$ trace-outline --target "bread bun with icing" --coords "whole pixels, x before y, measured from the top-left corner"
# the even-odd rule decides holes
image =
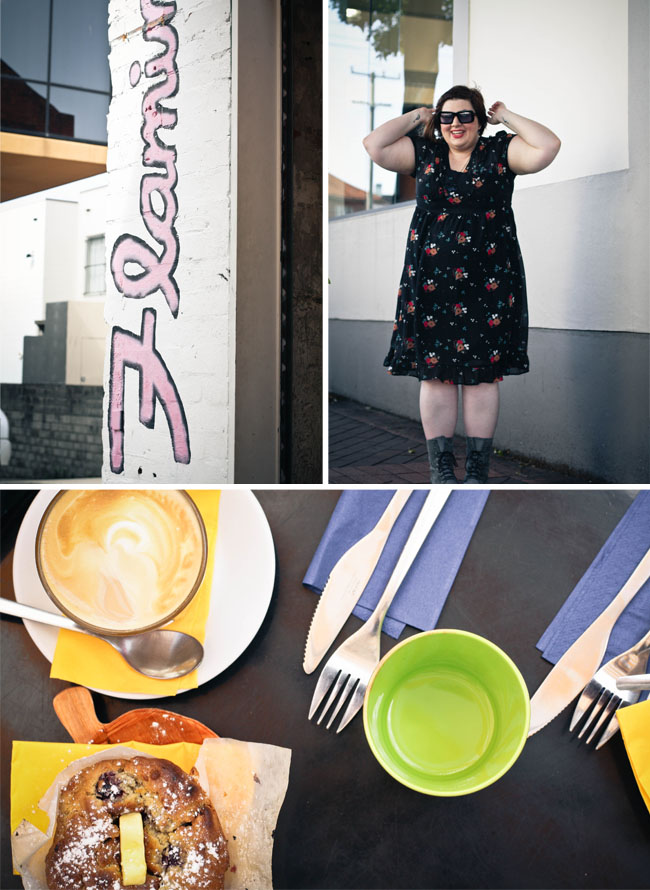
[[[147,872],[145,883],[138,886],[153,890],[222,890],[229,861],[226,841],[214,807],[196,779],[168,760],[137,756],[133,758],[101,760],[75,774],[60,791],[54,837],[46,859],[46,877],[48,890],[124,890],[127,886],[122,881],[119,820],[121,815],[138,812],[142,815]]]

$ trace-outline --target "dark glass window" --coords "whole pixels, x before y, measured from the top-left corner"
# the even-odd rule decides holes
[[[108,58],[108,0],[2,0],[0,7],[1,23],[2,114],[0,123],[2,130],[103,144],[107,143],[106,116],[111,91]]]
[[[84,86],[89,89],[110,92],[109,66],[107,61],[109,49],[108,38],[108,17],[107,2],[92,0],[54,0],[53,9],[51,74],[50,79],[53,83],[69,86]]]
[[[52,87],[50,93],[50,134],[88,142],[106,142],[106,119],[110,96],[64,88]]]
[[[48,80],[49,17],[50,0],[2,0],[0,7],[1,28],[0,33],[0,53],[3,64],[3,76],[7,65],[15,73],[26,79]]]

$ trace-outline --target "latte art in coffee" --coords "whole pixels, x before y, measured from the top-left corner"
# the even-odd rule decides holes
[[[183,492],[171,490],[134,491],[99,491],[66,491],[55,501],[43,524],[40,537],[40,568],[43,579],[60,606],[82,622],[111,631],[126,632],[150,626],[171,616],[191,594],[203,565],[203,539],[200,521],[192,504]]]

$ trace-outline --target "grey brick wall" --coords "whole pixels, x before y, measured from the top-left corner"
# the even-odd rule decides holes
[[[62,384],[0,384],[0,406],[8,418],[12,454],[9,466],[0,467],[0,479],[35,480],[100,477],[102,462],[102,412],[103,390],[101,386],[69,386]]]

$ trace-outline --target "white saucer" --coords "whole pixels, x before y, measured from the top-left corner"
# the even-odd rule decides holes
[[[197,678],[200,685],[216,677],[227,668],[245,651],[259,629],[270,605],[275,579],[275,554],[270,527],[260,504],[249,490],[223,490],[221,494],[209,616],[207,621],[204,659],[198,669]],[[14,589],[17,602],[56,612],[40,581],[35,562],[35,538],[40,519],[57,490],[41,490],[27,510],[16,539],[13,566]],[[25,627],[38,649],[52,663],[59,629],[30,620],[24,620]],[[154,694],[134,693],[120,693],[97,689],[93,691],[119,698],[144,700],[160,697]]]

